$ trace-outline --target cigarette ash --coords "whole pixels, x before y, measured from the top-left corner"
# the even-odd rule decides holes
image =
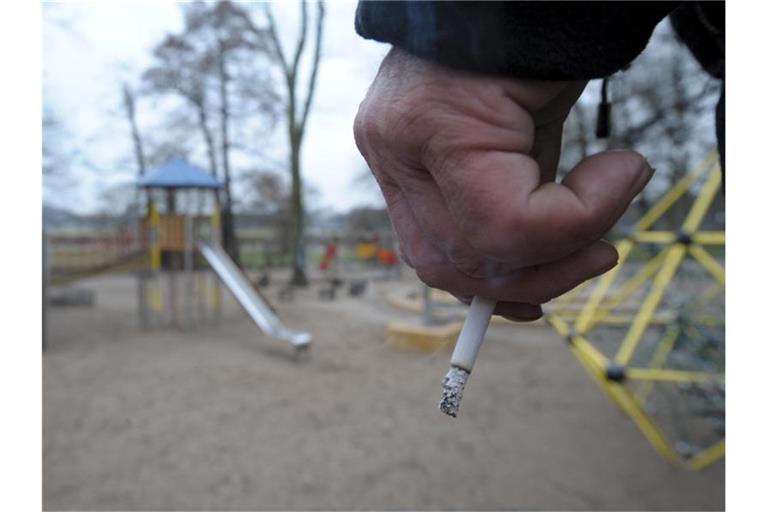
[[[465,369],[454,366],[451,366],[442,383],[442,398],[439,404],[440,410],[449,416],[456,417],[458,412],[459,406],[462,399],[464,390],[469,374]]]

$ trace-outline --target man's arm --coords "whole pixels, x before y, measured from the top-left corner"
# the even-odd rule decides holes
[[[628,65],[645,47],[656,24],[674,9],[680,2],[436,2],[428,1],[396,2],[361,1],[358,5],[355,23],[357,32],[363,37],[391,44],[423,59],[456,69],[521,78],[556,80],[588,79],[607,76]]]
[[[605,152],[583,160],[561,183],[553,182],[559,159],[563,123],[589,77],[607,75],[626,65],[643,49],[656,23],[671,10],[674,4],[477,2],[360,2],[355,26],[361,35],[394,44],[360,108],[355,124],[355,137],[384,194],[404,258],[425,283],[463,297],[480,295],[500,301],[496,312],[512,318],[530,320],[541,316],[540,304],[613,267],[618,259],[614,248],[601,239],[651,177],[653,171],[643,157],[629,151]]]

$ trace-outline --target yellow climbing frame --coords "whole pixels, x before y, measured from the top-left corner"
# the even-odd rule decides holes
[[[695,372],[664,368],[680,333],[671,316],[659,311],[661,300],[684,259],[689,258],[697,261],[714,281],[714,286],[703,294],[697,296],[697,300],[709,301],[724,291],[726,273],[721,263],[706,250],[705,246],[725,246],[725,231],[703,231],[699,229],[721,185],[721,174],[717,154],[713,152],[693,171],[672,187],[635,225],[630,235],[618,242],[619,264],[592,284],[586,283],[554,302],[544,317],[556,332],[567,340],[573,353],[596,382],[634,422],[657,451],[668,460],[694,470],[703,468],[725,455],[725,439],[720,440],[689,458],[682,458],[665,437],[661,429],[644,407],[654,384],[662,382],[689,383],[724,382],[724,373]],[[678,232],[651,230],[653,226],[687,191],[704,181]],[[615,355],[610,360],[587,338],[598,325],[625,325],[627,329]],[[653,244],[662,248],[659,253],[650,259],[616,290],[610,289],[622,271],[632,249],[639,244]],[[645,367],[632,367],[631,362],[646,331],[651,324],[668,326]],[[622,316],[616,312],[623,302],[648,281],[652,283],[636,311]],[[573,306],[576,298],[592,285],[592,290],[583,306],[577,310]],[[633,381],[639,385],[634,389],[626,385]]]

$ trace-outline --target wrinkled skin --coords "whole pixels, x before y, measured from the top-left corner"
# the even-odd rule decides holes
[[[495,312],[515,320],[533,320],[542,316],[540,305],[615,266],[618,254],[610,244],[601,240],[653,175],[645,158],[631,151],[607,151],[588,157],[571,170],[560,184],[554,181],[559,160],[563,123],[587,83],[503,79],[460,72],[423,61],[395,48],[387,55],[355,118],[354,132],[357,145],[373,172],[385,198],[404,262],[413,268],[421,280],[431,287],[443,289],[466,301],[476,294],[500,301]]]

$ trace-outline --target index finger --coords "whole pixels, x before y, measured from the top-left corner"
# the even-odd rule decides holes
[[[589,157],[576,166],[561,183],[541,182],[538,164],[530,156],[515,152],[483,149],[465,151],[452,155],[430,171],[445,198],[454,219],[471,245],[482,254],[518,266],[525,266],[553,261],[569,254],[601,238],[615,223],[651,177],[652,171],[647,162],[641,155],[630,151],[608,151]]]

